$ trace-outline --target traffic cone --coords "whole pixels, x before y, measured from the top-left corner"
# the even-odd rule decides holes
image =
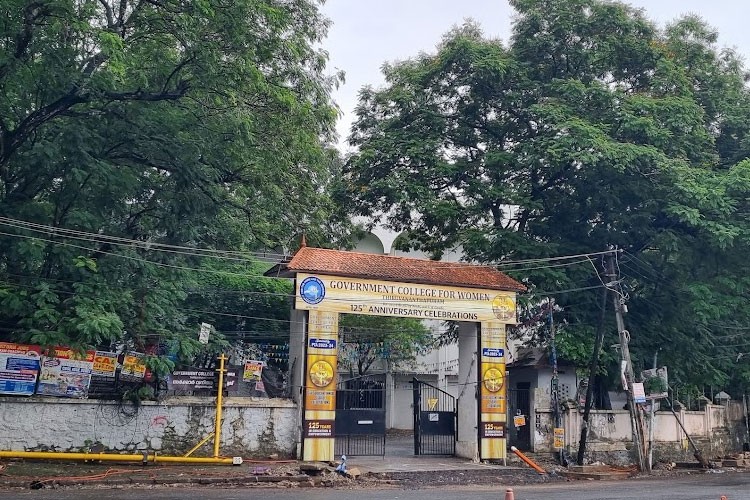
[[[506,491],[505,496],[505,500],[515,500],[513,491],[511,488],[507,488]]]

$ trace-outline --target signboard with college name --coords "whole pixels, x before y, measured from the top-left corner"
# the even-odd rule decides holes
[[[21,395],[33,395],[35,388],[40,367],[41,350],[39,346],[33,346],[22,344],[0,342],[0,394]]]
[[[406,317],[420,319],[466,321],[476,322],[485,321],[500,321],[506,324],[516,324],[516,305],[514,292],[472,288],[417,284],[298,273],[295,309],[371,315]]]
[[[63,347],[55,347],[50,356],[46,355],[42,357],[37,394],[42,395],[77,398],[86,398],[93,369],[95,351],[87,351],[82,354],[74,350]]]

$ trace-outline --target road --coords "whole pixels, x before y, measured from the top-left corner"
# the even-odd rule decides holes
[[[207,488],[188,488],[160,487],[151,489],[122,489],[118,490],[86,489],[28,490],[0,491],[0,500],[40,499],[71,500],[142,500],[146,499],[175,500],[199,499],[204,500],[290,500],[294,499],[317,500],[456,500],[464,499],[481,500],[503,500],[505,488],[477,487],[409,490],[393,489],[307,489]],[[729,500],[750,500],[750,473],[727,473],[720,474],[705,474],[659,479],[626,480],[618,481],[579,481],[514,487],[516,500],[546,500],[552,498],[583,500],[626,500],[637,499],[660,500],[719,500],[721,495],[726,495]]]

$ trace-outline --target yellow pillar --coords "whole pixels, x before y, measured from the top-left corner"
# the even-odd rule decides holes
[[[338,326],[338,312],[309,311],[306,344],[307,355],[306,360],[303,435],[303,459],[307,461],[334,461],[336,390],[337,378]]]
[[[479,357],[480,361],[479,378],[480,415],[479,422],[480,458],[490,460],[506,460],[507,403],[506,350],[507,350],[505,324],[494,321],[485,321],[481,323]]]

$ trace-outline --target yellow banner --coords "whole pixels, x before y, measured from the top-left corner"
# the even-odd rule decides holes
[[[489,321],[497,321],[507,324],[516,324],[516,311],[515,292],[470,288],[371,280],[299,273],[297,277],[297,285],[295,307],[301,310],[310,310],[371,315],[407,317],[422,319],[466,321],[474,322]]]
[[[337,377],[338,329],[338,313],[312,310],[308,314],[306,346],[305,407],[305,420],[303,424],[303,459],[311,461],[330,461],[334,459],[336,391]]]
[[[504,459],[506,455],[507,391],[506,366],[506,336],[505,325],[498,321],[487,321],[480,324],[480,392],[480,451],[482,459]]]

